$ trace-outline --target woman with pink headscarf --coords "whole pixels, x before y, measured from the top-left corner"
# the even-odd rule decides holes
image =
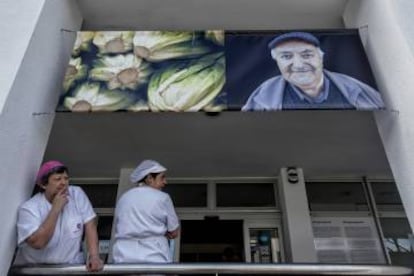
[[[86,263],[87,271],[99,271],[104,267],[99,255],[97,228],[95,220],[96,215],[89,200],[80,187],[70,186],[67,166],[58,161],[48,161],[41,166],[37,175],[36,183],[41,191],[20,206],[18,212],[17,227],[18,249],[15,262],[16,265],[31,264],[77,264]],[[85,234],[88,253],[86,262],[81,251],[82,237],[85,230]]]

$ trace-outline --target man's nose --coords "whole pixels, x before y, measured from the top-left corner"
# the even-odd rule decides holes
[[[302,67],[303,65],[303,61],[301,57],[297,55],[294,55],[293,60],[292,58],[292,63],[293,67]]]

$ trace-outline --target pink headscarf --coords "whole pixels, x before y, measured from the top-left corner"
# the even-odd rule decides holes
[[[56,168],[59,167],[65,167],[65,165],[59,161],[51,160],[52,161],[45,162],[40,168],[37,174],[36,181],[37,185],[40,185],[41,179],[51,171]]]

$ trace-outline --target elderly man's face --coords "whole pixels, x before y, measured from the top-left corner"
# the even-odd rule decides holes
[[[323,73],[323,64],[322,55],[315,46],[301,41],[288,41],[277,46],[275,50],[276,54],[276,60],[283,77],[289,82],[303,90],[308,89],[312,89],[321,84]]]

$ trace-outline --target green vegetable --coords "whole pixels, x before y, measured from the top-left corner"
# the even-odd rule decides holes
[[[173,65],[160,72],[155,73],[151,78],[148,89],[148,103],[152,111],[197,111],[209,105],[212,101],[220,92],[225,82],[225,65],[223,53],[209,55],[192,61],[186,64]]]
[[[148,77],[151,72],[147,63],[131,54],[119,55],[111,57],[105,56],[98,60],[90,73],[90,77],[95,80],[106,81],[109,89],[135,89],[148,81]]]
[[[93,38],[95,34],[94,32],[87,31],[83,31],[81,32],[77,32],[77,34],[74,46],[72,53],[73,56],[78,56],[81,51],[85,51],[89,50],[90,46],[90,42]]]
[[[128,51],[132,50],[132,40],[134,36],[134,32],[130,31],[106,31],[104,32],[96,32],[94,37],[93,42],[98,48],[100,53],[104,54],[111,53],[124,53]]]
[[[65,74],[63,85],[64,91],[67,91],[71,87],[75,80],[85,77],[87,73],[87,69],[85,64],[83,66],[81,57],[77,57],[79,58],[71,58]]]
[[[79,87],[74,93],[74,97],[66,97],[64,101],[64,106],[72,111],[84,112],[91,111],[114,111],[123,109],[127,109],[130,105],[134,103],[134,97],[130,94],[122,91],[118,91],[100,90],[100,85],[92,83],[90,84],[85,84]]]
[[[210,40],[216,44],[219,45],[223,46],[225,41],[225,34],[223,30],[209,30],[205,32],[205,35],[206,39]]]
[[[211,49],[199,41],[198,36],[193,32],[184,32],[162,31],[139,31],[136,32],[133,40],[134,50],[136,56],[151,62],[158,62],[170,59],[188,57],[192,57],[203,54],[208,53]]]

